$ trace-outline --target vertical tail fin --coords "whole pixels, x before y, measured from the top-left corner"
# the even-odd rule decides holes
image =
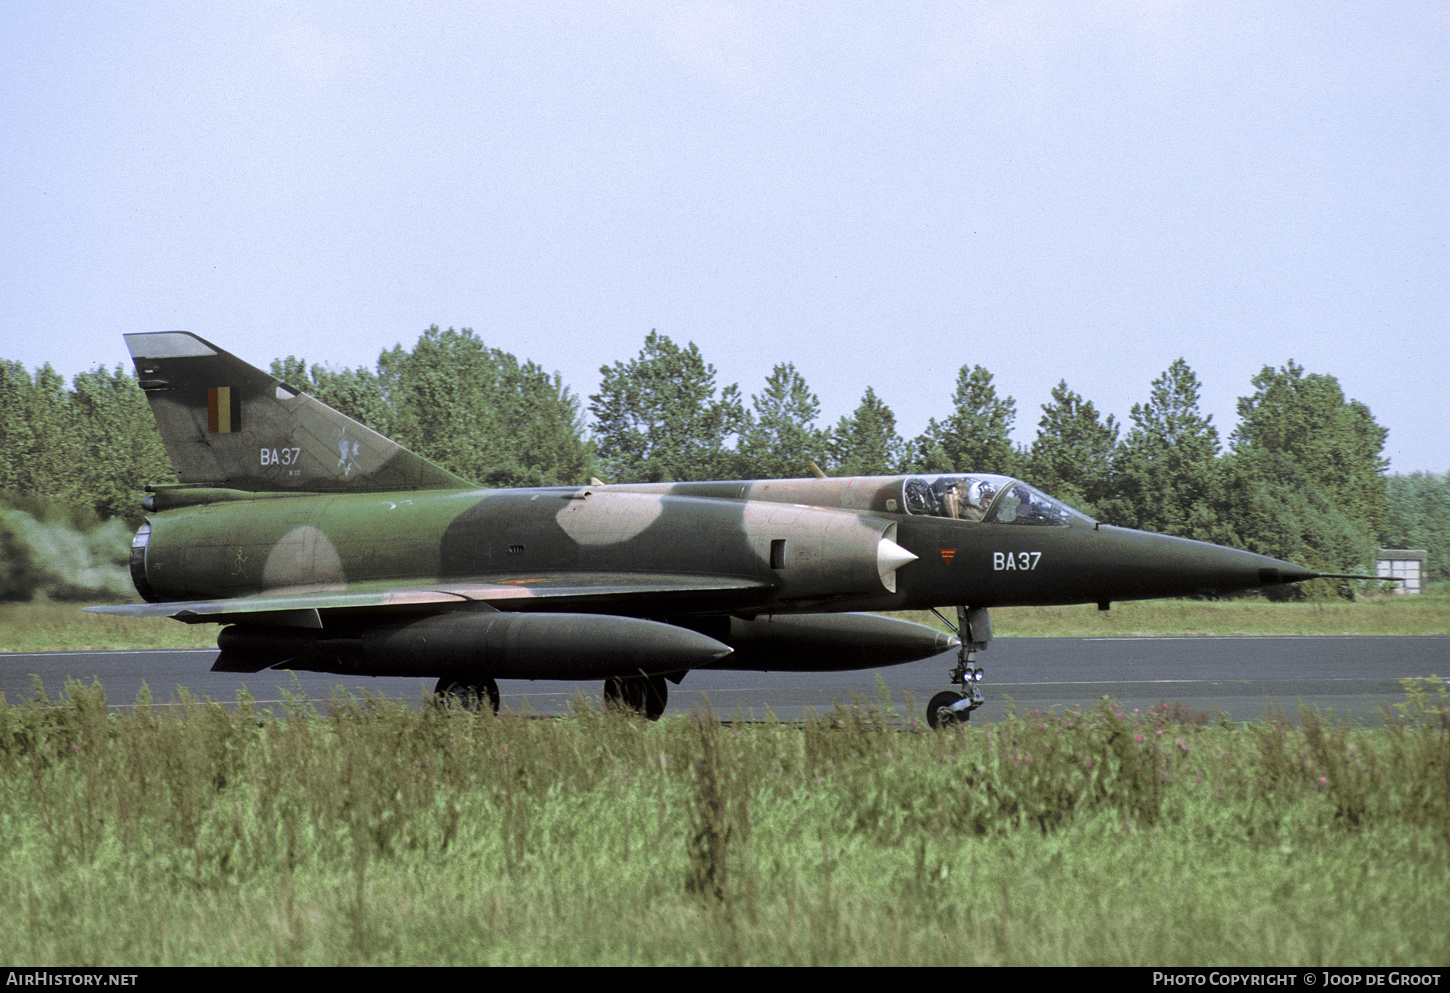
[[[124,335],[139,378],[181,482],[257,492],[360,492],[473,487],[472,483],[437,466],[343,414],[188,332],[172,331]]]

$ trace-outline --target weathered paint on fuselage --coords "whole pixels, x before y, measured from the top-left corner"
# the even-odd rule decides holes
[[[172,601],[235,597],[279,591],[341,591],[365,584],[450,582],[486,576],[493,585],[514,584],[521,595],[501,607],[528,610],[527,584],[554,573],[649,574],[734,577],[757,585],[736,593],[685,594],[663,601],[621,603],[602,595],[595,609],[641,616],[921,609],[946,605],[1003,606],[1149,598],[1259,586],[1261,570],[1293,566],[1250,553],[1176,538],[1078,522],[1061,526],[1021,526],[906,514],[899,503],[903,476],[486,490],[448,490],[312,495],[246,495],[154,513],[145,568],[156,599]],[[896,569],[894,593],[877,571],[876,546],[885,533],[917,558]]]
[[[1288,562],[1223,546],[1079,520],[1063,526],[1027,526],[916,515],[903,512],[901,494],[906,475],[749,481],[725,481],[620,485],[610,490],[740,501],[807,504],[897,523],[894,540],[918,558],[897,571],[897,592],[877,591],[841,602],[837,610],[915,610],[959,604],[988,607],[1085,603],[1203,594],[1279,583],[1302,577],[1310,571]],[[811,612],[830,608],[818,603],[799,608]]]
[[[340,590],[363,583],[453,581],[487,576],[494,584],[512,581],[525,587],[530,578],[560,572],[704,575],[748,578],[769,587],[754,595],[754,604],[867,594],[883,587],[876,573],[876,544],[891,522],[866,515],[812,507],[577,487],[544,489],[445,491],[236,499],[153,514],[145,569],[153,592],[161,600],[224,598],[282,590]],[[787,542],[787,567],[771,568],[771,542]]]

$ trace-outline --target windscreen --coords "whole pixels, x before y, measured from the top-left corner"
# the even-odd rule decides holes
[[[903,483],[903,502],[908,513],[954,519],[1001,524],[1065,526],[1074,522],[1093,524],[1092,519],[1021,481],[995,474],[939,474],[907,477]]]

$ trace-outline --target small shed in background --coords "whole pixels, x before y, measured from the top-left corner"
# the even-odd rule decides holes
[[[1422,593],[1426,579],[1426,569],[1427,551],[1421,550],[1378,549],[1377,554],[1377,574],[1380,578],[1401,580],[1396,586],[1395,592],[1403,594],[1417,594]]]

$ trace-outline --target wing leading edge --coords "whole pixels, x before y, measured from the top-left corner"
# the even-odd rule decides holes
[[[652,603],[659,597],[738,593],[770,589],[768,584],[757,580],[727,577],[629,573],[552,573],[541,576],[502,576],[456,580],[433,584],[356,584],[343,588],[296,588],[226,599],[86,607],[91,612],[140,617],[169,617],[190,623],[256,622],[265,617],[271,624],[290,620],[294,626],[319,627],[321,612],[363,610],[417,612],[432,607],[445,610],[448,605],[504,605],[506,609],[524,609],[523,600],[569,600],[576,606],[627,607],[649,597]]]

